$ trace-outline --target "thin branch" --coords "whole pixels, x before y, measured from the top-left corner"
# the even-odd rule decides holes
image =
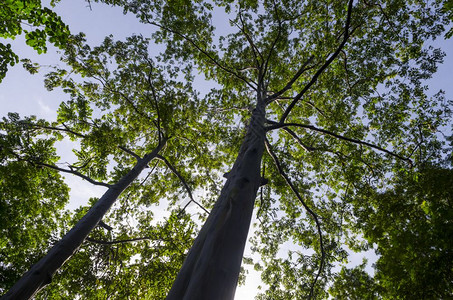
[[[116,93],[120,95],[133,109],[137,114],[147,120],[149,120],[149,116],[145,115],[142,111],[138,110],[138,108],[134,105],[133,101],[122,92],[121,91],[117,91],[113,89],[107,88],[109,90],[113,93]]]
[[[66,173],[72,174],[82,178],[95,185],[103,186],[109,188],[112,186],[108,184],[103,182],[99,182],[94,180],[89,177],[78,172],[73,170],[69,170],[45,163],[36,161],[32,159],[26,159],[17,154],[12,151],[9,152],[16,157],[19,161],[25,161],[30,163],[34,165],[45,167],[59,171]]]
[[[181,181],[185,188],[191,200],[184,206],[183,211],[184,211],[187,206],[192,202],[193,202],[197,205],[207,213],[209,214],[209,211],[205,208],[193,198],[192,192],[187,183],[179,172],[173,166],[168,160],[159,154],[157,154],[156,157],[164,162],[167,166],[178,178]]]
[[[318,112],[321,116],[326,117],[326,115],[324,111],[315,105],[312,101],[306,100],[302,103],[304,103],[310,106]],[[275,99],[272,101],[278,102],[278,100],[293,100],[294,98],[295,97],[280,96]],[[285,110],[279,105],[283,112]]]
[[[321,115],[324,117],[326,117],[326,115],[323,110],[322,110],[316,106],[313,102],[309,101],[304,101],[304,103],[306,103],[313,108]]]
[[[349,91],[352,95],[352,87],[350,82],[349,73],[350,73],[348,69],[347,62],[347,55],[345,51],[343,50],[341,50],[342,55],[343,53],[344,59],[344,66],[346,78],[346,80],[349,90]]]
[[[85,168],[93,159],[93,157],[88,158],[86,161],[84,161],[82,165],[78,166],[76,166],[72,165],[67,162],[66,163],[71,171],[74,171],[74,169],[77,171],[79,171]]]
[[[314,211],[309,208],[296,188],[288,176],[283,169],[276,155],[273,151],[271,146],[268,140],[266,138],[265,142],[266,148],[269,154],[272,158],[276,167],[281,176],[285,179],[286,182],[298,199],[299,201],[306,210],[313,218],[316,224],[317,229],[320,241],[321,259],[320,265],[316,276],[311,286],[310,290],[309,299],[313,297],[315,285],[324,267],[325,254],[321,227],[318,216]]]
[[[311,56],[308,60],[306,60],[293,77],[287,84],[284,88],[277,92],[269,96],[265,99],[266,104],[270,103],[276,99],[280,98],[280,96],[290,89],[297,79],[306,71],[314,67],[306,67],[313,61],[314,57],[315,56]],[[291,97],[292,100],[295,97]]]
[[[364,145],[377,150],[381,151],[399,159],[408,162],[412,168],[413,163],[411,159],[401,156],[391,151],[385,149],[381,147],[361,140],[346,137],[324,129],[316,127],[312,125],[305,124],[291,123],[285,123],[281,124],[273,121],[268,120],[266,121],[274,125],[266,127],[266,131],[292,126],[299,127],[322,133],[333,137],[360,145]]]
[[[251,88],[256,91],[256,87],[251,84],[252,80],[249,81],[248,79],[240,75],[229,68],[225,66],[220,63],[210,55],[207,51],[202,49],[197,43],[190,38],[183,34],[177,31],[156,22],[152,21],[146,16],[145,15],[146,20],[149,24],[153,25],[162,29],[170,32],[178,36],[187,41],[191,44],[199,51],[218,67],[224,71],[236,77],[244,82]]]
[[[86,135],[76,132],[71,129],[64,123],[61,125],[65,127],[64,128],[52,126],[46,126],[34,124],[29,124],[37,128],[52,130],[66,132],[82,138],[86,138]],[[142,158],[137,154],[124,146],[119,145],[118,148],[123,151],[137,159],[138,160]],[[79,169],[81,168],[83,167],[79,167]]]
[[[62,172],[72,174],[77,176],[81,178],[86,180],[94,185],[104,186],[105,187],[110,188],[111,186],[112,185],[102,182],[96,181],[87,176],[80,173],[76,171],[72,170],[70,170],[58,167],[54,165],[51,165],[46,163],[31,161],[29,162],[33,163],[33,164],[49,168]]]
[[[153,237],[146,237],[127,239],[121,240],[107,241],[99,240],[87,237],[86,240],[93,243],[105,245],[109,245],[134,242],[138,241],[149,240],[153,239],[151,238]]]
[[[138,160],[142,159],[141,158],[140,156],[131,150],[123,146],[118,146],[119,149],[123,151],[132,156]]]
[[[237,24],[234,22],[233,22],[245,36],[252,49],[253,53],[257,66],[258,67],[260,68],[259,60],[258,59],[258,55],[262,60],[263,58],[263,57],[259,50],[256,46],[249,34],[246,32],[245,27],[246,29],[245,23],[242,17],[242,15],[239,11],[239,17],[242,27]]]
[[[264,70],[263,72],[263,64],[261,64],[258,58],[258,55],[263,62],[264,59],[258,48],[257,48],[249,34],[247,33],[245,29],[246,29],[245,23],[242,17],[242,15],[239,11],[239,17],[242,27],[234,23],[241,31],[244,35],[249,43],[253,54],[256,66],[256,68],[258,71],[257,90],[257,94],[261,99],[261,94],[262,92],[265,88],[263,82],[264,75],[266,71]]]
[[[377,6],[382,14],[389,25],[389,27],[397,37],[400,37],[399,33],[394,29],[397,27],[394,22],[393,23],[385,12],[381,4],[374,4],[368,3],[368,2],[364,0],[365,5],[368,6]]]
[[[264,63],[264,69],[262,73],[262,78],[261,76],[260,81],[262,81],[262,80],[266,74],[268,69],[269,69],[269,62],[273,52],[277,43],[280,38],[282,30],[282,22],[279,15],[276,3],[274,0],[273,3],[274,10],[278,25],[278,29],[276,38],[273,41],[267,57]],[[266,99],[263,99],[263,101],[266,106]]]
[[[311,151],[315,150],[315,149],[309,146],[305,145],[296,133],[292,130],[290,128],[284,127],[283,130],[284,130],[290,134],[299,144],[304,150],[308,152],[313,152]]]
[[[92,8],[90,0],[86,0],[86,2],[88,3],[87,7],[91,10],[89,11],[92,11]]]
[[[284,122],[288,115],[296,104],[302,97],[309,88],[316,82],[318,78],[323,72],[334,60],[339,54],[344,47],[350,35],[349,29],[351,21],[352,7],[354,0],[349,0],[346,23],[345,26],[345,31],[343,40],[336,50],[314,75],[310,81],[303,89],[294,99],[285,111],[280,119],[279,123],[284,123]]]
[[[147,77],[147,81],[151,89],[151,92],[153,96],[154,102],[152,102],[148,95],[146,97],[150,104],[155,106],[157,117],[157,123],[158,135],[159,143],[161,140],[163,135],[161,127],[161,118],[159,109],[157,93],[155,89],[154,85],[151,80],[151,76],[154,67],[152,63],[147,59],[147,61],[151,69]]]
[[[112,227],[108,225],[104,222],[101,220],[100,220],[98,224],[98,226],[99,226],[109,231],[113,230],[113,228]]]

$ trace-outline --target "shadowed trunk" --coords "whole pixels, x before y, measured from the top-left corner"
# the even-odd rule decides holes
[[[260,168],[264,147],[265,134],[264,127],[265,113],[264,104],[259,103],[253,112],[246,136],[234,165],[227,177],[227,181],[222,190],[220,196],[191,248],[177,277],[166,299],[171,300],[213,300],[230,300],[234,298],[244,249],[252,216],[257,191],[261,183]]]
[[[29,299],[35,295],[40,290],[50,283],[55,273],[78,249],[92,230],[102,219],[106,213],[120,195],[137,177],[148,164],[159,152],[165,144],[166,140],[163,140],[153,151],[138,161],[134,168],[121,178],[116,184],[112,185],[96,203],[91,208],[87,213],[58,243],[54,245],[46,255],[34,265],[31,268],[1,299],[12,299],[16,300]]]

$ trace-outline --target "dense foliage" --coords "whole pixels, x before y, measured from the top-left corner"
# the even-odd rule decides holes
[[[53,163],[58,160],[55,151],[53,139],[43,139],[38,137],[38,132],[30,131],[26,123],[19,119],[18,114],[11,114],[0,122],[0,213],[2,217],[0,228],[0,285],[2,290],[12,285],[48,247],[48,243],[57,239],[62,225],[63,217],[61,211],[68,200],[68,188],[64,183],[60,174],[54,170],[37,166],[33,162]]]
[[[452,170],[426,165],[420,168],[420,172],[416,174],[404,172],[394,179],[391,186],[381,191],[376,190],[367,185],[363,194],[353,201],[354,205],[354,213],[357,217],[355,229],[361,232],[369,247],[374,246],[379,257],[375,265],[375,273],[373,279],[359,267],[351,270],[342,270],[332,289],[333,294],[340,299],[359,299],[364,298],[377,300],[378,296],[387,299],[445,299],[452,296],[451,284],[452,276],[452,248],[453,244],[450,237],[452,233],[453,227],[450,221],[452,217]],[[350,282],[360,282],[357,286]]]
[[[60,17],[53,11],[46,7],[42,7],[40,0],[25,1],[13,0],[4,0],[0,5],[0,38],[14,38],[25,32],[25,39],[27,44],[39,53],[45,53],[47,49],[46,43],[48,39],[56,47],[62,48],[68,41],[70,34],[68,26],[64,24]],[[19,61],[19,57],[12,49],[11,44],[6,44],[0,43],[0,83],[5,76],[8,69],[8,65],[13,66]],[[32,30],[27,29],[23,29],[24,25],[29,25]],[[57,1],[51,0],[51,6],[54,6]],[[33,70],[32,65],[30,65],[30,70]],[[28,64],[28,59],[24,61]]]
[[[74,36],[66,46],[62,58],[68,67],[59,67],[46,76],[47,89],[62,88],[70,99],[61,104],[56,121],[46,121],[12,115],[1,123],[4,172],[15,174],[25,182],[32,181],[24,191],[13,187],[19,181],[2,179],[1,188],[6,190],[2,211],[17,212],[17,217],[7,215],[8,223],[19,224],[18,218],[42,218],[43,228],[25,222],[24,228],[36,231],[36,248],[28,247],[9,230],[1,244],[9,268],[17,268],[14,278],[42,253],[48,238],[65,230],[86,212],[86,207],[80,208],[62,225],[57,214],[49,218],[50,208],[43,210],[12,206],[21,203],[20,193],[42,205],[68,191],[56,171],[73,173],[95,184],[113,184],[134,165],[136,159],[152,151],[163,138],[168,138],[165,148],[158,158],[150,163],[148,173],[134,182],[104,219],[107,226],[96,228],[77,253],[38,297],[100,298],[106,295],[119,299],[140,297],[158,299],[164,298],[198,229],[198,221],[206,218],[205,210],[213,206],[223,182],[238,152],[253,109],[258,101],[266,102],[266,152],[262,158],[262,175],[265,179],[257,197],[252,245],[254,257],[243,260],[260,272],[263,284],[258,299],[348,298],[352,299],[443,298],[452,296],[452,235],[451,104],[442,91],[429,91],[426,81],[435,73],[445,54],[428,43],[444,35],[451,16],[448,4],[441,1],[213,1],[189,1],[105,0],[100,2],[119,6],[155,30],[149,39],[136,34],[121,42],[108,37],[97,47],[88,46],[82,34]],[[52,144],[66,137],[79,143],[76,162],[59,167]],[[351,269],[340,266],[348,261],[348,250],[359,252],[374,249],[378,255],[373,276],[365,271],[366,263]],[[194,79],[204,75],[214,87],[205,93],[197,93]],[[165,45],[163,53],[149,52],[149,41]],[[154,215],[163,207],[170,212],[164,217]],[[4,279],[1,288],[6,290],[13,279]],[[54,179],[41,184],[43,175]]]

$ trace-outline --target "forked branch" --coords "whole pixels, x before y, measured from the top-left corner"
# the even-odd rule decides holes
[[[316,224],[317,229],[320,241],[321,260],[317,275],[311,286],[309,295],[309,299],[312,299],[314,293],[314,289],[317,281],[324,267],[325,254],[321,227],[318,216],[314,211],[309,208],[298,191],[297,189],[283,169],[275,153],[272,149],[272,147],[266,138],[265,143],[267,151],[272,158],[277,169],[280,175],[284,178],[286,182],[307,212],[312,216]]]

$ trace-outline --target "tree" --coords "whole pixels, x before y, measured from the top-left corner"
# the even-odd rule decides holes
[[[54,136],[53,140],[62,139],[64,134],[74,140],[80,139],[81,147],[75,151],[78,161],[63,168],[53,163],[49,163],[38,157],[18,153],[14,147],[8,149],[11,155],[19,161],[62,172],[74,174],[94,184],[108,187],[106,193],[98,201],[92,201],[92,206],[82,217],[65,236],[10,289],[4,298],[29,298],[49,283],[55,273],[78,249],[91,231],[97,226],[121,193],[136,180],[140,173],[153,159],[162,161],[161,165],[176,175],[176,180],[183,180],[188,193],[190,191],[182,176],[166,157],[173,151],[184,151],[185,143],[171,142],[167,141],[178,137],[178,131],[187,129],[178,122],[179,118],[190,121],[197,110],[177,109],[177,105],[186,105],[190,107],[195,98],[190,98],[191,90],[190,83],[184,86],[169,78],[165,78],[164,71],[158,67],[145,55],[148,46],[146,40],[138,36],[132,37],[125,42],[113,42],[111,38],[106,38],[102,45],[92,50],[84,43],[83,34],[72,39],[77,42],[67,49],[65,59],[73,70],[84,76],[94,78],[98,83],[86,82],[79,84],[69,77],[64,69],[57,69],[47,76],[46,85],[50,89],[60,86],[70,95],[71,99],[61,104],[57,121],[52,123],[42,120],[35,121],[31,119],[16,121],[26,127],[25,136],[31,131],[36,135],[49,134]],[[155,236],[146,240],[171,240],[172,235],[179,236],[179,243],[184,244],[191,241],[191,224],[182,211],[172,217],[159,230],[160,236]],[[115,63],[119,66],[118,71],[109,72],[105,59],[107,53],[115,57]],[[91,105],[103,107],[104,113],[100,119],[94,118]],[[112,155],[117,165],[109,175],[107,169],[108,155]],[[172,244],[172,249],[166,250],[171,259],[177,262],[179,258],[169,254],[182,252]],[[140,184],[136,184],[128,196],[140,197]],[[170,233],[168,228],[178,229],[179,225],[187,231],[180,234],[176,231]],[[140,85],[145,85],[150,92],[144,95]],[[121,82],[121,90],[116,89],[117,82]],[[167,69],[168,76],[172,77],[172,70]],[[103,182],[109,178],[113,183]],[[134,148],[124,147],[131,144]],[[173,137],[166,135],[170,131]],[[180,115],[177,119],[169,118]],[[195,201],[190,194],[191,202]],[[127,84],[131,88],[127,92]],[[152,231],[156,229],[145,227]]]
[[[380,189],[400,175],[399,170],[417,169],[426,162],[438,162],[444,159],[445,139],[436,133],[451,122],[449,104],[440,92],[429,98],[423,81],[432,76],[443,57],[442,51],[425,45],[426,40],[433,39],[442,34],[448,22],[440,1],[412,1],[409,6],[399,1],[374,2],[370,1],[333,1],[325,3],[314,1],[267,1],[215,2],[216,8],[224,10],[232,25],[231,33],[217,39],[212,21],[213,4],[200,1],[170,1],[109,0],[101,2],[122,6],[126,12],[134,13],[141,21],[157,28],[152,38],[167,45],[160,61],[167,66],[178,68],[189,82],[191,68],[195,68],[219,85],[203,98],[192,102],[197,113],[183,123],[178,114],[167,118],[176,122],[167,132],[177,131],[178,137],[201,142],[216,155],[208,160],[224,155],[224,163],[206,163],[202,152],[188,150],[184,158],[178,157],[198,178],[195,187],[205,187],[209,177],[204,171],[209,169],[211,174],[224,173],[227,180],[205,224],[200,231],[166,299],[232,299],[238,279],[243,252],[254,208],[259,222],[254,240],[254,250],[261,255],[261,262],[254,265],[262,271],[262,280],[268,287],[258,298],[294,299],[327,297],[327,285],[331,282],[334,264],[347,258],[344,244],[355,250],[367,249],[357,237],[363,229],[352,226],[356,218],[354,211],[358,206],[352,199],[360,199],[367,190],[364,186]],[[148,110],[137,106],[148,102],[139,95],[150,91],[138,84],[130,91],[130,85],[119,80],[111,83],[115,91],[127,90],[121,107],[129,107],[128,100],[137,101],[136,114]],[[88,69],[74,59],[70,65],[86,76],[98,77],[99,73],[90,73],[99,61],[95,53],[82,62],[88,63]],[[280,258],[281,245],[288,242],[294,245],[285,257]],[[126,79],[134,76],[135,69],[120,66]],[[351,276],[366,278],[363,272],[353,272]],[[350,234],[343,233],[349,226],[356,230]],[[108,94],[111,85],[104,85],[102,90]],[[77,52],[87,56],[87,48],[82,48]],[[123,127],[116,134],[124,138],[130,133],[122,134]],[[178,107],[178,103],[172,102],[166,109]],[[260,202],[254,202],[261,186]],[[98,101],[96,92],[88,98]],[[211,128],[202,126],[207,119]],[[138,132],[146,130],[137,125]],[[87,83],[88,94],[92,85]]]
[[[418,173],[404,172],[394,179],[392,186],[380,192],[368,187],[363,199],[356,199],[354,204],[357,221],[356,227],[363,232],[365,240],[371,245],[376,245],[376,251],[379,255],[374,276],[374,289],[378,289],[380,296],[385,299],[444,299],[452,296],[451,283],[452,275],[452,243],[450,238],[453,228],[449,221],[453,212],[451,202],[453,198],[451,188],[451,169],[445,169],[439,166],[423,165]],[[358,299],[363,297],[362,291],[354,291],[353,296]],[[344,285],[341,290],[349,290],[350,285]],[[345,273],[354,274],[356,269]]]
[[[50,9],[46,7],[42,8],[40,0],[25,1],[13,0],[4,0],[0,5],[0,38],[14,38],[20,35],[24,32],[27,45],[31,47],[41,54],[46,52],[47,48],[46,44],[47,40],[57,47],[62,48],[67,43],[70,34],[68,26],[64,24],[59,16]],[[10,44],[6,44],[0,43],[0,83],[5,76],[8,69],[8,65],[12,66],[19,62],[19,56],[13,52]],[[26,58],[24,61],[29,70],[34,70],[33,66]],[[24,22],[35,29],[29,30],[23,29]],[[50,4],[53,7],[58,0],[52,0]]]
[[[64,220],[62,210],[68,199],[68,188],[63,183],[62,177],[55,170],[37,167],[32,164],[17,159],[16,155],[22,155],[26,153],[44,163],[51,164],[58,160],[54,146],[55,140],[50,139],[46,140],[38,137],[36,132],[30,132],[25,122],[20,122],[18,114],[11,114],[0,122],[0,172],[1,176],[0,185],[0,213],[2,217],[0,245],[1,272],[0,285],[3,289],[10,286],[19,279],[21,274],[26,271],[28,263],[43,255],[47,247],[48,240],[54,240],[58,237],[56,233]]]

